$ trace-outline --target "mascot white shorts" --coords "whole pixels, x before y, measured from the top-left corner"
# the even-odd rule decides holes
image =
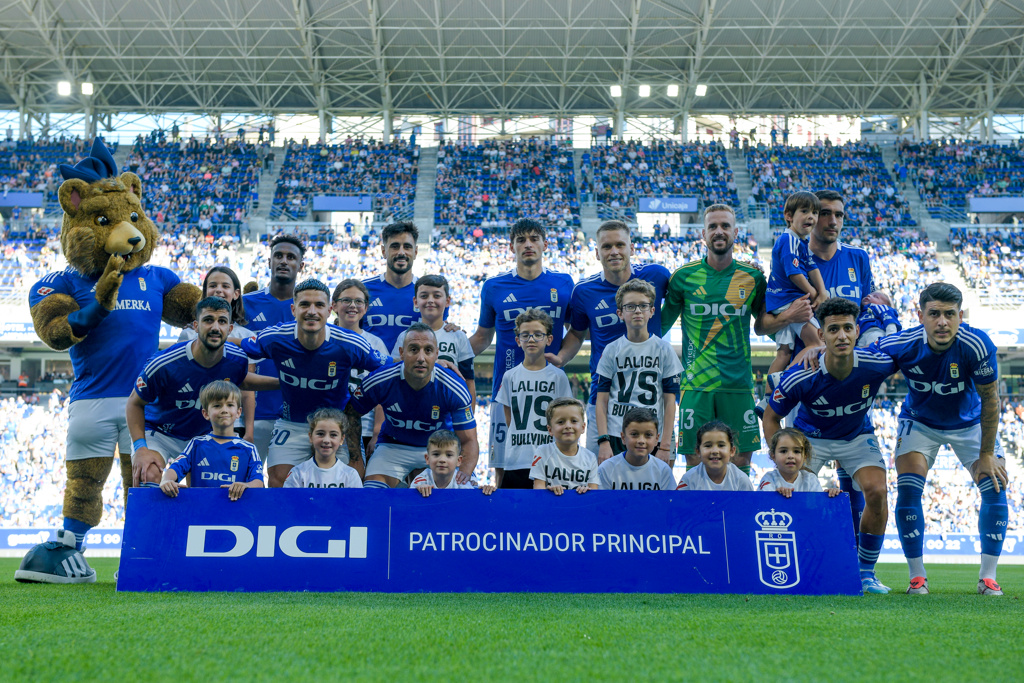
[[[112,457],[116,446],[121,456],[129,456],[131,452],[131,440],[127,426],[125,412],[127,397],[112,397],[95,399],[81,399],[71,402],[69,409],[66,460],[79,460],[95,458]]]

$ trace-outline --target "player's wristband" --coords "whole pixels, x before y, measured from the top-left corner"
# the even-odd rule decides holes
[[[132,451],[133,453],[137,451],[142,448],[147,448],[148,446],[147,442],[145,437],[133,441],[132,446]]]
[[[611,439],[610,435],[604,434],[598,436],[597,441],[599,445],[603,443],[610,443]]]

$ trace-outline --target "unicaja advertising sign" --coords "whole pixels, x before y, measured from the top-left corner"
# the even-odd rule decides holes
[[[698,210],[698,198],[694,197],[647,197],[639,199],[639,206],[638,211],[642,213],[696,213]]]

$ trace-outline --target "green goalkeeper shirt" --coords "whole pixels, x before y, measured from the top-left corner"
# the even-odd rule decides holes
[[[765,303],[766,281],[763,273],[752,265],[735,260],[724,271],[716,271],[703,259],[683,265],[671,276],[662,310],[662,335],[667,334],[681,313],[683,373],[681,379],[681,390],[750,393],[752,389],[750,335],[751,318],[763,310]]]

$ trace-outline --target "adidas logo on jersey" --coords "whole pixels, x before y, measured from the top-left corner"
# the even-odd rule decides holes
[[[287,360],[283,361],[281,365],[284,367],[288,367],[294,369],[295,367],[294,363],[292,359],[285,359]]]
[[[515,298],[514,294],[509,294],[503,301],[503,303],[516,303],[517,299]]]
[[[372,307],[381,307],[384,305],[379,297],[377,298],[376,298],[371,302],[369,306]]]
[[[207,458],[203,458],[198,465],[200,467],[209,467],[210,465]]]
[[[396,403],[388,407],[388,410],[392,412],[402,412],[400,405],[396,401]]]
[[[254,318],[252,322],[267,322],[267,319],[264,313],[261,312],[258,316]]]
[[[817,406],[827,405],[828,403],[824,396],[820,396],[818,399],[813,402],[813,405],[819,405]]]
[[[189,383],[187,382],[184,386],[179,389],[179,393],[191,393],[193,390]]]
[[[915,366],[911,368],[906,372],[910,373],[919,374],[917,375],[923,374],[923,371],[918,367],[920,366]]]
[[[700,296],[702,297],[707,296],[707,293],[703,286],[700,286],[692,293],[696,296]]]
[[[605,310],[610,308],[610,307],[606,300],[602,300],[596,307],[596,310]]]

